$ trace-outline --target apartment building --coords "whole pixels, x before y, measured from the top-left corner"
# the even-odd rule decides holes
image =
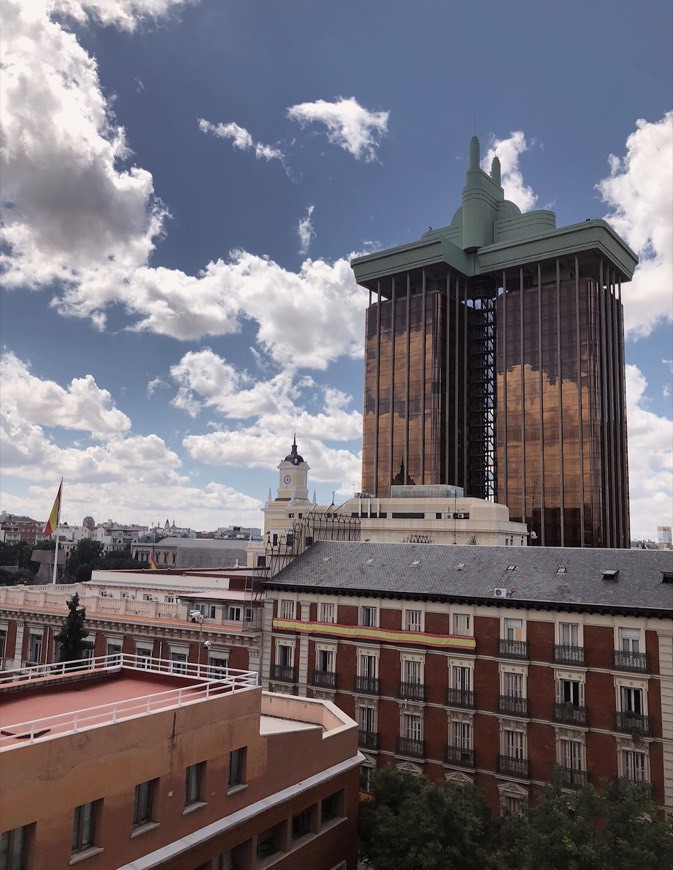
[[[356,870],[358,769],[361,760],[357,748],[356,723],[329,702],[263,693],[255,672],[230,669],[207,679],[192,664],[176,673],[171,662],[121,654],[75,663],[75,668],[58,665],[1,673],[2,727],[0,738],[0,861],[5,867],[44,870],[81,864],[92,870],[164,868],[170,870],[257,870],[304,866],[321,870]]]
[[[658,804],[673,812],[673,557],[658,551],[406,545],[319,541],[266,583],[262,679],[271,690],[331,700],[359,723],[359,744],[364,756],[361,787],[366,788],[370,769],[391,765],[438,780],[472,781],[482,789],[493,810],[518,810],[550,780],[554,766],[560,765],[568,789],[620,775],[647,784]]]

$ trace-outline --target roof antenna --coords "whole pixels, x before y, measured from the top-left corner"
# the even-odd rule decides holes
[[[477,133],[476,124],[476,115],[474,117],[473,115],[474,132],[475,137]]]

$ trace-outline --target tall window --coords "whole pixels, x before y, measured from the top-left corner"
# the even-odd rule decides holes
[[[186,673],[187,667],[187,652],[171,651],[170,656],[170,673],[182,674]]]
[[[216,679],[225,677],[228,667],[228,654],[221,652],[210,652],[208,658],[209,676]]]
[[[280,615],[282,619],[292,620],[295,616],[295,601],[288,599],[281,599],[280,604]]]
[[[74,811],[71,847],[71,852],[76,853],[91,848],[95,845],[95,835],[97,811],[99,802],[91,802],[76,807]]]
[[[376,656],[364,653],[360,653],[358,657],[358,676],[374,678],[377,676],[377,658]]]
[[[229,621],[240,622],[242,615],[242,610],[240,606],[234,605],[230,605],[228,608],[228,615],[227,617]]]
[[[511,758],[520,759],[525,759],[525,736],[523,732],[515,730],[505,729],[503,732],[503,754]]]
[[[371,733],[377,731],[377,711],[374,707],[358,705],[356,709],[356,716],[358,724],[360,730]]]
[[[0,658],[4,658],[6,650],[6,646],[7,630],[4,628],[0,628]],[[16,830],[22,830],[21,828]]]
[[[559,644],[564,646],[577,647],[579,646],[579,625],[576,623],[559,623],[558,631],[559,633]]]
[[[278,643],[276,651],[276,663],[283,667],[293,667],[294,648],[289,645]]]
[[[463,691],[471,691],[471,668],[464,666],[454,665],[451,670],[451,688]]]
[[[523,679],[523,675],[519,673],[507,672],[503,672],[503,694],[509,697],[522,698],[524,697],[524,693],[523,689],[524,685]]]
[[[638,629],[620,628],[619,631],[619,646],[622,651],[633,653],[640,653],[640,632]]]
[[[324,623],[336,623],[336,605],[332,602],[324,602],[320,604],[320,621]]]
[[[319,671],[329,673],[334,673],[335,668],[334,663],[335,658],[333,649],[318,649],[316,655],[316,669]]]
[[[151,667],[152,651],[152,647],[144,647],[138,646],[136,652],[137,667],[146,669]]]
[[[362,606],[360,609],[360,625],[368,627],[377,627],[378,623],[378,611],[376,607],[372,606]]]
[[[561,766],[569,770],[582,770],[582,743],[576,740],[562,739],[559,742],[559,761]]]
[[[582,706],[582,684],[579,680],[567,679],[562,679],[558,681],[558,686],[557,690],[559,703],[564,703],[571,704],[575,706]]]
[[[228,785],[230,788],[245,783],[245,769],[247,753],[247,747],[241,747],[230,752],[229,757],[229,768]]]
[[[29,636],[29,661],[32,663],[40,663],[42,656],[42,648],[43,638],[41,632],[40,634],[31,632]]]
[[[422,683],[422,662],[418,660],[408,659],[403,659],[402,664],[402,681],[410,684],[419,685]]]
[[[518,641],[523,640],[523,623],[522,619],[514,618],[504,618],[504,640],[514,640]]]
[[[646,757],[646,752],[630,750],[622,750],[622,775],[634,782],[647,782]]]
[[[471,749],[472,745],[472,734],[471,723],[464,721],[452,721],[451,727],[453,746],[460,749]]]
[[[0,835],[0,868],[6,868],[6,870],[26,870],[29,866],[29,858],[30,840],[32,825],[25,826],[6,831]]]
[[[421,632],[423,629],[423,614],[421,610],[404,610],[404,626],[405,630],[415,632]]]
[[[402,716],[402,721],[401,726],[402,736],[407,739],[421,741],[423,738],[423,723],[421,715],[410,713],[404,713]]]
[[[185,798],[184,805],[188,806],[202,801],[202,794],[203,780],[205,768],[205,762],[201,762],[187,767],[185,773]]]
[[[454,613],[452,619],[453,635],[466,636],[471,635],[471,622],[470,615],[465,613]]]
[[[151,823],[154,797],[157,780],[151,780],[135,786],[133,817],[133,827],[139,827]]]
[[[642,714],[643,710],[643,693],[642,689],[622,686],[620,689],[620,695],[621,711],[638,714]]]

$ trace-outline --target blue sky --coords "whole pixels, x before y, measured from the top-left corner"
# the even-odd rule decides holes
[[[642,263],[624,293],[633,537],[654,537],[657,524],[672,522],[673,212],[673,13],[667,0],[543,3],[521,0],[342,2],[234,0],[4,0],[2,16],[2,228],[0,232],[2,389],[1,509],[46,519],[61,475],[65,478],[62,519],[79,524],[84,516],[147,524],[168,518],[200,530],[236,523],[261,525],[260,509],[295,432],[319,500],[343,499],[359,488],[364,292],[356,286],[348,264],[351,255],[416,240],[429,227],[446,225],[460,202],[470,138],[476,128],[484,155],[498,151],[507,196],[523,208],[553,208],[559,226],[606,216],[639,255]]]

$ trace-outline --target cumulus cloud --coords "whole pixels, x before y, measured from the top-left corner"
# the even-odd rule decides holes
[[[627,139],[625,156],[609,155],[610,174],[597,184],[598,193],[611,210],[605,217],[638,255],[640,260],[632,282],[624,288],[625,329],[629,337],[636,338],[647,336],[659,322],[673,320],[673,168],[673,110],[656,123],[641,119],[636,122],[636,130]]]
[[[656,525],[670,522],[673,512],[673,421],[649,411],[646,393],[647,380],[636,365],[626,365],[626,378],[628,433],[628,447],[631,513],[631,536],[635,539],[655,539]]]
[[[99,439],[110,438],[122,435],[130,429],[131,423],[128,417],[115,407],[111,395],[107,390],[99,388],[91,375],[73,379],[66,390],[53,381],[42,380],[31,373],[30,366],[10,352],[5,352],[0,359],[0,377],[3,383],[1,401],[8,414],[16,415],[19,410],[22,421],[27,424],[84,431]]]
[[[497,156],[501,162],[502,182],[505,198],[514,203],[524,212],[534,208],[538,198],[531,187],[525,184],[519,164],[520,156],[531,148],[522,131],[513,131],[508,138],[502,139],[493,138],[486,154],[481,163],[483,169],[489,173],[493,158]]]
[[[285,158],[283,151],[273,146],[254,141],[250,133],[244,128],[234,122],[213,124],[204,119],[198,119],[199,127],[202,132],[211,134],[219,138],[230,139],[235,149],[246,151],[253,151],[257,159],[262,158],[268,161],[276,159],[283,162]]]
[[[332,102],[321,100],[293,105],[287,111],[288,117],[304,126],[310,123],[321,123],[327,128],[327,137],[329,141],[345,150],[356,158],[371,162],[376,160],[381,137],[388,132],[389,111],[376,112],[367,110],[359,104],[355,98],[351,97],[347,99],[339,98]]]
[[[312,222],[312,217],[314,210],[314,205],[309,205],[305,216],[299,222],[297,229],[300,244],[299,253],[304,256],[308,251],[311,242],[315,237],[315,231]]]
[[[3,144],[0,167],[2,190],[1,262],[6,287],[36,287],[54,282],[81,283],[87,273],[93,280],[98,273],[122,268],[123,273],[146,261],[153,248],[153,239],[162,232],[166,211],[154,195],[151,174],[135,166],[124,166],[130,156],[122,129],[116,126],[103,98],[95,62],[64,27],[48,17],[46,4],[8,1],[1,6],[0,51],[4,60],[1,90]]]
[[[55,12],[72,18],[82,24],[92,19],[104,25],[113,25],[123,30],[132,31],[142,22],[146,20],[155,20],[166,15],[171,10],[188,4],[193,0],[55,0],[49,5]],[[36,0],[31,0],[32,4],[36,6]]]

